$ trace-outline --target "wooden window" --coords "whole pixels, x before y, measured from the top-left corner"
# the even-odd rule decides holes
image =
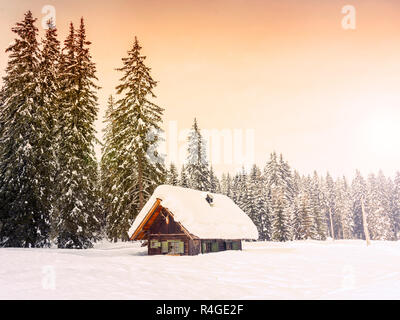
[[[160,242],[157,240],[151,240],[150,243],[150,248],[156,249],[154,248],[160,248],[161,246],[161,242]]]
[[[164,253],[168,253],[168,243],[167,241],[163,241],[162,243],[161,241],[161,252]]]
[[[240,250],[240,243],[237,241],[233,242],[232,243],[232,249],[235,250]]]
[[[211,251],[214,252],[218,252],[219,250],[218,242],[217,241],[213,241],[215,242],[212,242],[211,247]]]
[[[184,254],[184,242],[179,240],[174,240],[172,241],[167,241],[169,242],[169,246],[168,253],[173,254]]]

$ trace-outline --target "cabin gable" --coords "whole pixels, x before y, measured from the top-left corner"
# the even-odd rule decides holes
[[[173,217],[166,209],[162,208],[161,208],[160,212],[157,216],[152,224],[149,229],[149,233],[150,235],[157,234],[179,234],[183,235],[185,234],[183,230],[180,225],[181,224],[176,223]]]

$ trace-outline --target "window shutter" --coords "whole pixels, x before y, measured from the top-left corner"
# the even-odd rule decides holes
[[[206,253],[206,243],[204,242],[202,242],[202,253]]]
[[[218,242],[213,242],[212,245],[212,252],[218,252],[219,251]]]

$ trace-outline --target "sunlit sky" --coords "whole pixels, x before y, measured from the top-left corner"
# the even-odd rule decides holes
[[[38,19],[38,26],[42,35],[41,21],[46,15],[41,12],[44,5],[52,5],[56,10],[56,19],[60,40],[64,41],[70,20],[78,25],[81,15],[86,21],[88,39],[92,41],[91,52],[98,69],[100,113],[96,126],[100,138],[107,96],[114,93],[120,74],[114,69],[121,66],[121,59],[131,47],[135,35],[139,38],[154,78],[158,81],[156,103],[165,108],[164,125],[166,133],[167,153],[172,150],[169,144],[176,144],[182,149],[183,141],[177,141],[169,129],[172,120],[182,138],[196,116],[202,129],[242,132],[245,141],[245,130],[254,130],[254,161],[263,167],[272,151],[282,153],[292,166],[305,175],[316,169],[321,175],[328,171],[335,176],[344,175],[352,177],[357,167],[364,175],[382,169],[386,175],[393,176],[400,166],[400,2],[395,0],[350,0],[346,1],[294,0],[218,0],[186,1],[148,0],[144,1],[122,0],[52,0],[0,0],[0,74],[3,76],[8,57],[4,51],[14,37],[11,28],[29,8]],[[344,15],[341,11],[344,5],[353,5],[356,10],[356,30],[343,30],[341,22]],[[213,165],[219,173],[236,170],[242,166],[237,161],[232,164],[221,161]]]

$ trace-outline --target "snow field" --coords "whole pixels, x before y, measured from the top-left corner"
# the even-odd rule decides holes
[[[333,241],[299,241],[282,243],[270,242],[243,242],[243,251],[228,251],[195,256],[147,256],[147,248],[140,247],[139,243],[98,243],[94,249],[82,250],[58,249],[28,249],[0,248],[0,299],[198,299],[400,299],[400,242],[373,241],[371,246],[367,247],[363,241],[353,240],[345,240]]]

